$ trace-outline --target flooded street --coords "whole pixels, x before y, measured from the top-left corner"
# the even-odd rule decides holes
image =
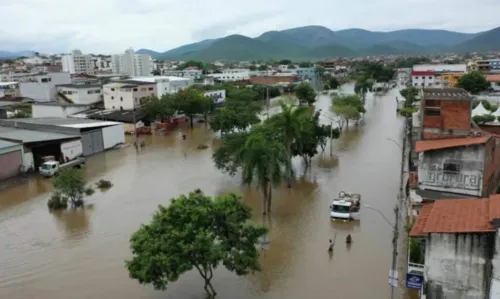
[[[341,191],[360,193],[364,203],[380,209],[391,221],[399,184],[401,149],[390,138],[400,142],[404,122],[397,118],[395,97],[398,91],[393,90],[381,98],[367,95],[365,125],[357,127],[353,125],[333,143],[334,158],[330,158],[328,145],[324,153],[313,158],[313,168],[303,173],[300,159],[295,159],[298,179],[292,189],[283,188],[273,193],[273,214],[263,219],[261,215],[261,193],[255,188],[241,187],[239,176],[231,177],[215,168],[210,156],[219,141],[203,126],[192,131],[186,128],[187,140],[182,140],[179,132],[164,136],[145,136],[146,148],[137,154],[133,146],[100,154],[90,158],[85,169],[87,178],[93,183],[102,178],[113,181],[114,186],[106,192],[97,192],[87,200],[94,206],[83,210],[61,213],[49,213],[46,203],[51,189],[50,179],[37,178],[21,185],[0,192],[0,298],[18,299],[89,298],[184,298],[204,299],[203,283],[199,274],[193,271],[181,277],[178,282],[170,284],[167,292],[159,292],[130,279],[124,265],[124,260],[130,257],[129,236],[143,223],[149,221],[158,204],[168,204],[171,198],[198,188],[211,196],[234,192],[242,194],[246,203],[253,208],[255,221],[265,223],[270,227],[269,248],[262,251],[261,263],[262,271],[252,276],[238,277],[220,267],[214,274],[213,284],[221,299],[245,298],[287,299],[318,298],[388,298],[390,291],[387,279],[391,261],[392,237],[391,228],[377,212],[365,208],[361,210],[361,221],[348,223],[332,222],[329,217],[328,208],[333,198]],[[316,108],[326,110],[330,104],[329,96],[321,95]],[[337,234],[333,256],[327,254],[328,240],[333,238]],[[344,241],[349,232],[354,243],[347,249]],[[195,149],[201,143],[210,147],[204,151]]]

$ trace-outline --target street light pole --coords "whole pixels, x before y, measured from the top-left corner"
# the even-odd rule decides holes
[[[375,211],[382,216],[385,221],[390,225],[393,231],[393,241],[392,239],[393,247],[392,253],[391,272],[391,276],[393,276],[396,271],[396,262],[398,253],[397,252],[398,231],[399,227],[398,223],[399,221],[399,209],[397,204],[394,210],[396,214],[396,222],[394,226],[387,217],[379,210],[369,205],[364,204],[364,207]],[[391,299],[394,299],[395,289],[395,285],[391,283]],[[400,196],[398,194],[398,202]],[[389,277],[392,278],[394,277]]]

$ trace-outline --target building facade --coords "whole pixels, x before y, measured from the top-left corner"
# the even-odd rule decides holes
[[[145,104],[150,97],[157,95],[157,85],[153,82],[145,82],[130,80],[126,80],[103,85],[103,96],[105,109],[114,110],[131,110]]]
[[[71,75],[67,72],[62,72],[60,73],[53,73],[30,75],[18,78],[19,86],[20,93],[22,97],[30,98],[38,102],[50,102],[56,100],[57,90],[56,86],[63,84],[71,84]]]
[[[102,101],[102,90],[101,85],[79,84],[65,84],[56,86],[58,96],[67,102],[74,104],[81,104],[88,105],[97,103]]]
[[[232,82],[236,81],[249,80],[250,76],[250,70],[248,69],[225,69],[220,73],[208,74],[207,76],[213,77],[216,80],[223,82]]]
[[[73,50],[70,54],[66,54],[61,57],[62,68],[63,72],[67,72],[71,74],[94,74],[95,70],[94,71],[94,66],[91,55],[85,55],[79,50]]]
[[[165,94],[171,94],[176,93],[189,87],[194,84],[194,80],[190,78],[175,77],[167,76],[152,76],[148,77],[133,77],[132,80],[136,82],[140,82],[152,84],[156,84],[156,96],[159,98]]]
[[[463,76],[466,73],[444,73],[440,75],[440,82],[442,87],[455,87],[459,78]]]
[[[412,71],[411,74],[412,85],[415,87],[434,87],[436,84],[436,73],[432,71]]]
[[[193,68],[189,69],[188,67],[188,69],[180,70],[165,70],[162,75],[168,76],[190,78],[194,80],[199,79],[201,79],[203,75],[201,70],[200,70]]]
[[[135,76],[151,76],[152,70],[152,62],[151,56],[143,54],[136,54],[132,48],[128,48],[123,54],[112,55],[111,59],[112,71],[113,73],[127,75],[132,77]]]

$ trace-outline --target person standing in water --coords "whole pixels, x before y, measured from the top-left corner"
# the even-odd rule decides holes
[[[346,244],[350,245],[352,243],[352,239],[350,234],[348,234],[348,236],[346,238]]]
[[[330,246],[329,244],[328,252],[332,252],[333,250],[334,243],[333,243],[331,239],[329,240]]]

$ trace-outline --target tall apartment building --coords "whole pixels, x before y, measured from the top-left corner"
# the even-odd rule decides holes
[[[128,75],[132,77],[137,76],[151,76],[152,68],[151,56],[144,54],[136,54],[132,48],[128,48],[123,54],[112,55],[112,69],[113,73],[117,74],[121,74]]]
[[[63,72],[67,72],[71,74],[94,74],[94,68],[92,59],[91,55],[85,55],[79,50],[73,50],[70,54],[66,54],[61,56],[62,66]]]

